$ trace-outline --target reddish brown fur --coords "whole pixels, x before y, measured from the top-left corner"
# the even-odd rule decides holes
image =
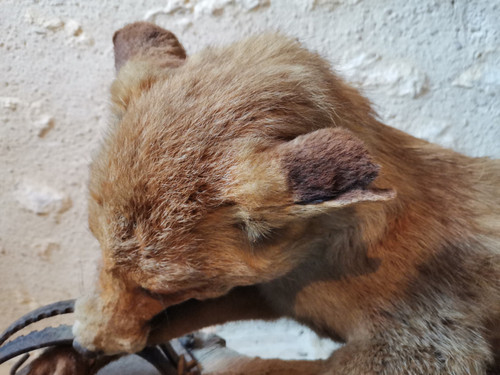
[[[500,318],[500,163],[487,159],[473,159],[417,139],[377,122],[365,98],[334,75],[325,61],[289,39],[272,34],[256,37],[221,49],[208,49],[183,61],[176,38],[152,25],[141,23],[124,28],[115,35],[115,49],[120,68],[111,92],[116,120],[91,169],[89,223],[103,250],[102,276],[94,294],[78,301],[75,331],[79,342],[90,349],[110,353],[138,351],[147,342],[157,342],[212,324],[241,319],[288,316],[313,328],[317,332],[347,343],[326,362],[311,363],[309,370],[296,368],[296,374],[484,374],[498,348],[493,346],[500,335],[496,323]],[[264,363],[269,374],[289,371],[290,366],[278,361]],[[161,310],[168,307],[165,318],[148,323]],[[242,361],[238,373],[250,373],[248,361]],[[156,44],[157,35],[167,36]]]

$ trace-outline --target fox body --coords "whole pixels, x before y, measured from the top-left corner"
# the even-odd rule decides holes
[[[326,361],[291,363],[256,359],[233,361],[230,373],[374,374],[485,374],[498,352],[500,313],[500,162],[484,158],[470,158],[413,137],[379,122],[366,99],[334,74],[324,60],[288,38],[273,34],[259,36],[222,48],[212,48],[189,57],[173,34],[154,25],[140,22],[126,26],[114,35],[117,76],[111,88],[114,121],[90,171],[89,227],[102,246],[103,257],[99,280],[94,291],[77,302],[74,330],[78,347],[107,354],[136,352],[149,343],[160,342],[206,326],[234,320],[289,317],[314,329],[318,334],[346,343]]]

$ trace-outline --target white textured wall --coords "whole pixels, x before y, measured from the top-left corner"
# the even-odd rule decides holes
[[[23,312],[45,303],[79,295],[91,278],[99,249],[86,226],[86,192],[87,170],[92,151],[96,149],[107,120],[108,89],[114,73],[111,37],[114,31],[129,22],[147,19],[175,32],[190,54],[209,44],[222,44],[260,31],[274,29],[296,37],[331,61],[339,72],[368,95],[385,123],[474,156],[500,156],[500,0],[294,0],[141,0],[70,0],[1,0],[0,7],[0,329]]]

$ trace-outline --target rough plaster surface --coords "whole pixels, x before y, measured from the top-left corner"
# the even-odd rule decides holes
[[[150,20],[175,32],[190,54],[210,44],[223,44],[263,30],[279,30],[296,38],[331,61],[337,71],[367,94],[385,123],[473,156],[500,156],[500,0],[293,0],[117,0],[104,2],[96,0],[2,0],[0,4],[0,291],[0,328],[28,310],[49,302],[80,295],[92,279],[99,250],[86,225],[86,186],[88,165],[93,151],[97,148],[108,118],[108,89],[114,73],[111,37],[115,30],[132,21]],[[288,350],[297,357],[323,354],[312,349],[312,344]],[[303,328],[293,328],[287,322],[285,331],[298,333]]]

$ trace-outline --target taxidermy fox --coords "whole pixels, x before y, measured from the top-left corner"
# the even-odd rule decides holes
[[[111,90],[114,123],[90,170],[89,227],[102,246],[103,257],[99,280],[93,293],[76,303],[75,346],[81,351],[111,354],[140,351],[147,343],[157,343],[206,326],[234,320],[292,318],[321,334],[346,344],[325,361],[288,361],[230,358],[230,368],[222,360],[213,372],[243,374],[487,374],[500,350],[500,162],[483,158],[470,158],[413,137],[380,123],[364,97],[337,77],[323,59],[301,47],[298,42],[273,34],[255,37],[224,48],[213,48],[189,57],[173,34],[152,24],[139,22],[126,26],[114,35],[117,76]]]

